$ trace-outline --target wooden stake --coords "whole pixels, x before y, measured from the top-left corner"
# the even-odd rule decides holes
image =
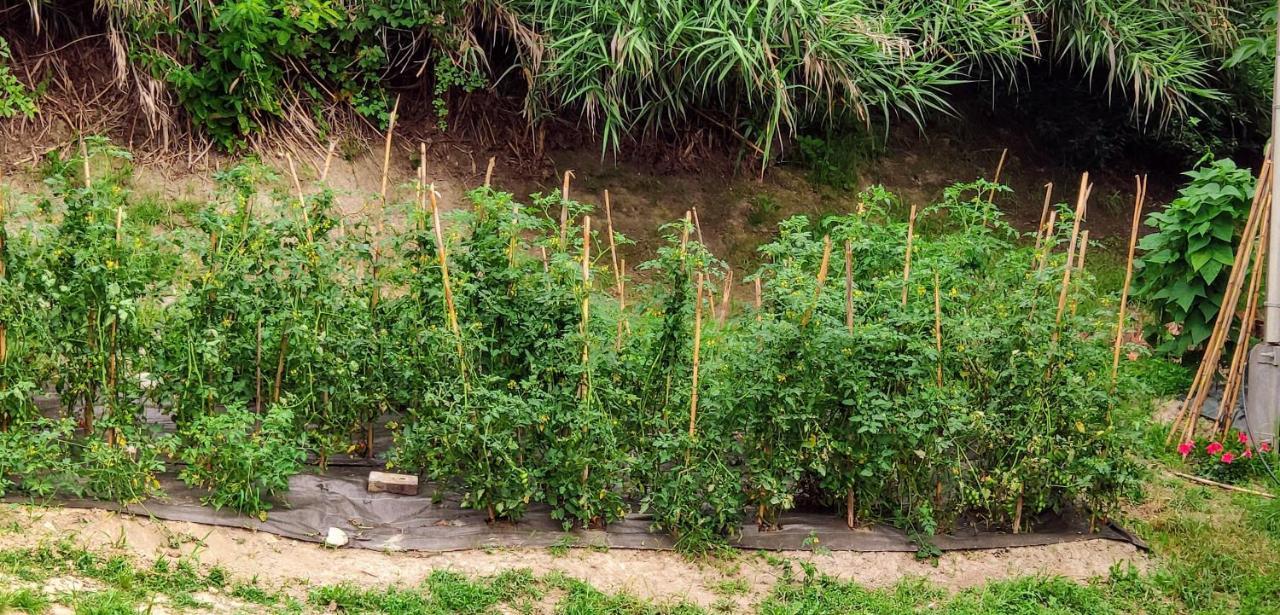
[[[1082,232],[1079,254],[1075,268],[1082,273],[1084,272],[1086,251],[1088,246],[1089,231],[1087,229]],[[1077,301],[1073,296],[1071,303],[1071,315],[1074,316],[1077,314]]]
[[[1045,195],[1040,218],[1037,226],[1034,253],[1038,253],[1041,247],[1042,241],[1042,234],[1045,230],[1046,221],[1048,218],[1051,202],[1053,182],[1045,183]]]
[[[935,335],[936,350],[938,354],[938,362],[936,368],[936,378],[938,386],[942,386],[943,381],[942,362],[942,340],[939,273],[935,269],[934,276],[934,291],[935,325],[934,331]]]
[[[824,288],[827,276],[832,247],[832,243],[829,234],[823,238],[823,252],[819,270],[817,276],[817,282],[815,288],[815,292],[813,301],[801,319],[801,325],[807,325],[821,297],[822,292]]]
[[[306,237],[308,244],[314,243],[313,231],[309,222],[309,216],[306,205],[303,190],[292,158],[290,154],[286,152],[285,155],[294,185],[300,208]]]
[[[621,287],[621,273],[614,235],[614,227],[612,222],[610,193],[606,189],[603,194],[604,207],[606,215],[608,242],[615,282],[615,286]]]
[[[444,238],[437,199],[439,195],[432,183],[427,190],[439,263],[441,268],[442,283],[446,302],[446,309],[449,326],[455,337],[456,349],[460,363],[460,369],[465,373],[465,353],[450,281],[448,266],[447,245]]]
[[[332,160],[336,150],[337,142],[336,140],[330,142],[326,155],[322,170],[319,176],[319,180],[322,184],[326,181],[331,165]]]
[[[1130,239],[1128,248],[1125,273],[1118,311],[1117,327],[1113,349],[1113,358],[1111,374],[1111,388],[1113,393],[1117,383],[1119,361],[1123,337],[1127,305],[1127,300],[1132,279],[1133,265],[1138,234],[1141,222],[1141,216],[1146,194],[1147,177],[1145,175],[1140,178],[1135,175],[1136,189],[1134,210],[1132,217]]]
[[[854,325],[853,288],[852,257],[852,245],[851,240],[846,239],[844,244],[845,286],[845,314],[846,326],[849,333],[853,333]]]
[[[702,316],[702,289],[704,278],[702,272],[698,272],[696,279],[697,290],[696,288],[694,333],[692,365],[690,414],[689,431],[690,438],[696,437],[696,427],[698,404],[698,390]]]
[[[1050,240],[1056,236],[1056,221],[1057,211],[1055,210],[1049,212],[1044,239],[1044,253],[1038,256],[1037,271],[1042,271],[1047,262],[1049,254],[1051,253],[1053,246]]]
[[[84,186],[86,189],[90,189],[92,185],[90,167],[90,162],[86,143],[82,136],[80,139],[80,145],[82,157],[82,161]]]
[[[1053,336],[1053,341],[1057,342],[1059,334],[1056,328],[1060,323],[1066,308],[1072,268],[1072,257],[1075,251],[1082,221],[1086,211],[1088,195],[1088,172],[1082,173],[1073,223],[1073,229],[1068,245],[1067,256],[1064,267],[1063,280],[1060,292],[1055,320],[1055,330]]]
[[[484,178],[484,187],[491,187],[492,177],[496,161],[496,157],[490,157],[488,160],[486,171]]]
[[[692,207],[691,210],[695,228],[697,235],[697,239],[700,244],[706,245],[704,239],[702,230],[696,207]]]
[[[559,222],[560,228],[560,246],[562,250],[567,250],[567,232],[569,216],[569,211],[568,207],[570,180],[575,176],[573,170],[566,170],[563,176],[562,193],[562,203]]]
[[[681,253],[682,257],[686,253],[691,223],[691,211],[686,210],[681,236]]]
[[[1170,471],[1169,473],[1180,478],[1201,484],[1217,487],[1225,490],[1254,495],[1270,499],[1274,499],[1276,496],[1272,494],[1256,490],[1231,485],[1176,471]]]
[[[617,280],[617,285],[619,301],[619,319],[617,331],[615,338],[615,349],[619,351],[622,349],[624,333],[629,332],[629,324],[626,314],[625,278],[620,274]],[[620,270],[625,272],[626,268],[625,258],[621,259]]]
[[[394,129],[398,114],[398,107],[400,100],[398,95],[390,113],[388,128],[384,138],[384,154],[382,164],[382,171],[379,194],[382,208],[386,206],[388,185],[390,159]],[[419,162],[425,166],[425,158]]]
[[[901,303],[902,307],[906,308],[909,289],[909,278],[911,266],[912,252],[912,247],[914,235],[914,226],[917,214],[917,206],[913,204],[910,211],[904,263],[903,284]]]
[[[1021,523],[1024,497],[1020,492],[1016,500],[1012,532],[1014,534],[1019,534],[1021,530]]]
[[[591,219],[589,215],[583,217],[583,244],[581,261],[583,285],[582,314],[581,332],[583,340],[582,360],[584,371],[580,392],[586,392],[588,385],[586,371],[589,361],[589,344],[590,272],[590,249],[591,245],[590,236]]]
[[[731,305],[731,291],[734,278],[734,274],[732,268],[727,270],[724,284],[722,290],[722,301],[719,316],[719,323],[722,327],[727,321]]]
[[[1006,160],[1007,152],[1007,148],[1003,148],[992,182],[994,184],[999,184],[1001,173]],[[993,201],[995,188],[993,187],[989,192],[987,198],[988,203]]]

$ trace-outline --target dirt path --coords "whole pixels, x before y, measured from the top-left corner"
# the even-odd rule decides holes
[[[1145,569],[1148,559],[1132,545],[1104,540],[1002,550],[947,553],[935,564],[915,560],[913,553],[793,552],[767,554],[742,552],[737,557],[693,560],[671,552],[573,549],[558,554],[546,549],[509,549],[439,553],[382,553],[356,549],[330,550],[317,545],[245,530],[137,518],[103,511],[3,505],[0,510],[0,539],[0,549],[27,547],[68,538],[87,548],[127,552],[147,562],[160,558],[191,557],[206,566],[220,566],[242,579],[253,579],[302,596],[307,585],[348,582],[363,586],[417,585],[434,570],[449,570],[468,575],[490,575],[512,569],[529,569],[539,576],[556,570],[608,592],[623,592],[659,602],[686,600],[706,607],[730,593],[744,610],[768,594],[781,575],[780,558],[813,564],[820,572],[874,587],[886,587],[911,576],[951,589],[960,589],[996,580],[1034,574],[1057,575],[1081,581],[1106,574],[1113,564],[1128,562]],[[726,593],[727,584],[737,589]]]

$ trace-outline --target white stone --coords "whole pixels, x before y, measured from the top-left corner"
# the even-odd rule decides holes
[[[349,543],[349,538],[346,532],[336,527],[329,527],[324,543],[327,547],[338,548],[343,547]]]

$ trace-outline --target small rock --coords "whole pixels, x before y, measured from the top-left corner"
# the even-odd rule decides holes
[[[336,527],[329,527],[324,543],[327,547],[338,548],[343,547],[349,543],[349,538],[346,532]]]

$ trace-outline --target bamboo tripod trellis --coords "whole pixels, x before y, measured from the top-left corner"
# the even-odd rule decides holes
[[[1240,242],[1236,250],[1227,285],[1211,335],[1207,343],[1205,352],[1187,395],[1174,418],[1166,438],[1166,444],[1170,444],[1180,434],[1183,441],[1188,441],[1193,438],[1198,417],[1212,387],[1223,348],[1235,315],[1235,307],[1238,303],[1244,282],[1244,278],[1255,241],[1260,235],[1260,228],[1269,211],[1271,203],[1271,193],[1266,188],[1274,171],[1272,161],[1268,156],[1262,165],[1254,197]]]

